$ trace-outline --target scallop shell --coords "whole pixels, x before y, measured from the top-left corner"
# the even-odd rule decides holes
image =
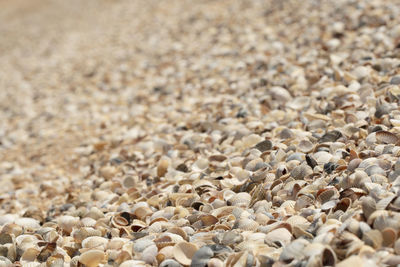
[[[173,253],[174,257],[177,261],[183,265],[190,265],[192,261],[192,259],[198,248],[195,244],[183,241],[183,242],[178,243],[174,246]]]

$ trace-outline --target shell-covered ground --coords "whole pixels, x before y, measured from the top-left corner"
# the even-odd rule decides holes
[[[134,0],[0,0],[0,266],[162,266],[166,267],[275,266],[392,266],[400,263],[400,4],[398,0],[337,0],[333,1],[227,0]]]

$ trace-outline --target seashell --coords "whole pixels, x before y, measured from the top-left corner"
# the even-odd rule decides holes
[[[137,260],[127,260],[129,261],[125,261],[118,266],[121,267],[133,267],[131,266],[140,267],[146,267],[148,266],[145,262]]]
[[[79,262],[89,267],[95,267],[97,266],[104,261],[106,257],[104,252],[99,250],[90,250],[83,253],[79,256]]]
[[[390,204],[394,199],[395,197],[395,195],[391,195],[391,196],[384,198],[378,201],[378,203],[376,203],[376,209],[383,209],[381,210],[387,209]]]
[[[73,227],[77,226],[79,223],[80,219],[79,217],[75,217],[66,215],[64,216],[62,216],[57,219],[58,224],[65,232],[70,233],[71,233]]]
[[[218,218],[214,217],[216,216],[210,215],[204,215],[200,216],[200,221],[201,221],[203,226],[210,226],[216,224],[218,222]]]
[[[277,242],[285,246],[289,244],[292,238],[292,234],[285,228],[277,228],[277,229],[270,231],[272,232],[267,233],[265,237],[265,241],[267,245],[276,243]]]
[[[262,152],[264,152],[272,149],[272,142],[269,140],[265,140],[260,142],[255,145],[255,148]]]
[[[157,176],[160,177],[164,177],[167,172],[168,167],[169,165],[169,161],[166,159],[162,159],[158,162],[157,169]]]
[[[157,246],[160,250],[161,249],[167,246],[172,246],[179,242],[183,241],[183,238],[179,235],[174,234],[170,233],[165,233],[167,234],[163,234],[157,238],[152,241],[157,245]]]
[[[334,142],[338,140],[342,136],[341,132],[340,132],[336,130],[332,130],[334,131],[329,131],[322,136],[319,140],[320,143],[329,142]]]
[[[185,240],[188,241],[188,235],[182,228],[178,227],[173,227],[169,229],[168,228],[167,232],[179,235],[180,236]]]
[[[374,200],[370,197],[364,197],[362,201],[362,210],[364,214],[364,216],[368,219],[372,213],[376,210],[376,204]]]
[[[290,175],[295,179],[298,180],[303,179],[308,176],[312,174],[313,172],[310,166],[303,164],[302,165],[295,167],[292,171]]]
[[[388,227],[384,229],[383,228],[381,235],[382,233],[382,246],[387,247],[392,247],[394,244],[397,238],[397,234],[395,229]]]
[[[89,217],[84,217],[86,218],[83,218],[80,220],[81,224],[85,227],[94,227],[96,224],[96,220],[93,219]]]
[[[137,181],[136,180],[133,176],[127,175],[129,176],[124,177],[122,181],[122,185],[123,187],[128,189],[133,187],[135,186]]]
[[[294,210],[300,210],[307,207],[311,205],[313,205],[313,199],[306,195],[302,195],[298,197],[297,198],[296,203],[294,208],[296,209]]]
[[[238,253],[232,254],[227,258],[226,265],[227,267],[242,266],[247,266],[245,267],[253,266],[255,261],[254,257],[251,252],[247,251],[243,251]]]
[[[125,227],[129,225],[129,221],[124,217],[120,215],[117,215],[113,217],[111,221],[113,227],[118,227],[116,228]]]
[[[137,232],[142,229],[148,226],[147,225],[145,222],[144,222],[140,220],[135,219],[131,222],[130,227],[130,228],[133,232]],[[157,224],[150,229],[148,230],[151,232],[156,232]]]
[[[13,243],[13,238],[10,234],[6,233],[1,233],[0,236],[0,244],[3,245],[9,243]]]
[[[235,224],[236,227],[242,230],[247,231],[255,231],[259,226],[259,224],[255,221],[251,219],[243,218],[244,219],[239,219]]]
[[[124,246],[123,245],[129,241],[129,239],[125,238],[112,238],[107,245],[107,249],[119,250],[120,249]]]
[[[183,242],[178,243],[174,246],[173,253],[174,257],[177,261],[183,265],[190,265],[192,261],[192,259],[198,248],[195,244],[183,241]]]
[[[153,212],[149,207],[145,206],[141,207],[139,207],[134,210],[134,214],[137,218],[141,220],[145,220],[146,217],[151,215]]]
[[[324,151],[315,152],[313,156],[316,161],[318,165],[323,165],[327,163],[332,159],[333,155],[332,155],[328,152]]]
[[[396,144],[399,140],[399,138],[394,134],[390,132],[386,131],[379,131],[375,133],[375,137],[378,143],[389,144]]]
[[[172,259],[173,257],[173,245],[171,246],[166,246],[160,249],[156,257],[158,262],[161,262],[165,260],[166,259]]]
[[[15,224],[19,225],[25,228],[32,229],[36,229],[40,228],[40,225],[38,221],[32,218],[23,217],[15,220]]]
[[[172,259],[167,259],[163,261],[162,261],[159,266],[160,267],[182,267],[182,265],[176,261]],[[134,266],[133,264],[132,266]]]
[[[308,153],[312,151],[314,146],[313,143],[307,140],[301,140],[299,144],[298,145],[299,150],[304,153]]]
[[[219,154],[217,155],[212,155],[208,157],[208,161],[213,161],[222,162],[228,159],[227,158],[225,155]]]
[[[195,266],[198,267],[203,266],[207,266],[207,264],[209,261],[214,255],[214,251],[212,250],[211,246],[203,246],[195,252],[192,259],[191,266]]]
[[[302,260],[305,256],[303,252],[304,248],[309,245],[308,241],[304,239],[297,239],[285,247],[284,248],[280,256],[279,260],[288,263],[292,261],[293,259]]]
[[[387,266],[398,266],[400,263],[400,256],[398,255],[389,255],[386,259],[381,262]]]
[[[322,204],[333,199],[335,199],[339,197],[339,194],[336,188],[332,187],[331,188],[327,188],[319,190],[317,193],[317,200],[321,202]]]
[[[338,210],[343,210],[341,211],[346,212],[349,207],[351,206],[352,202],[350,198],[342,198],[337,204],[334,210],[334,212]]]
[[[311,167],[313,169],[318,165],[317,161],[311,156],[307,154],[306,157],[305,155],[307,165]]]
[[[197,172],[201,172],[207,169],[209,164],[208,160],[203,158],[201,158],[197,159],[193,164],[192,167],[191,167],[193,171]]]
[[[267,176],[270,169],[269,167],[265,167],[265,168],[260,169],[253,173],[250,178],[252,182],[260,182],[264,180]]]
[[[156,245],[151,245],[147,247],[146,247],[143,251],[141,255],[141,260],[149,264],[153,264],[156,262],[156,258],[158,251],[158,249]]]
[[[75,242],[80,243],[85,239],[88,237],[93,236],[100,236],[102,235],[101,231],[90,227],[84,227],[86,228],[81,228],[73,230],[71,234],[71,235],[75,240]]]
[[[206,266],[209,267],[222,267],[224,266],[224,262],[217,258],[213,258],[208,261]]]
[[[92,237],[88,237],[82,241],[82,247],[85,248],[95,248],[104,250],[106,248],[108,241],[108,239],[98,236],[90,236]]]
[[[32,247],[27,249],[26,249],[22,255],[20,260],[23,261],[35,261],[40,252],[40,250],[36,248]]]
[[[100,176],[107,180],[111,180],[117,173],[118,171],[116,167],[112,166],[104,166],[100,168],[99,173]]]
[[[155,244],[152,240],[148,239],[141,238],[135,242],[134,243],[133,249],[135,253],[142,253],[147,247]]]
[[[354,158],[356,159],[351,160],[348,165],[347,168],[347,169],[349,172],[353,172],[357,167],[358,169],[358,167],[362,161],[362,160],[358,158]]]
[[[228,200],[228,205],[245,208],[248,207],[251,201],[251,196],[249,193],[245,192],[240,192],[233,196]]]
[[[383,240],[383,238],[381,232],[377,230],[371,230],[363,234],[363,240],[365,243],[366,244],[376,249],[378,249],[382,246]]]

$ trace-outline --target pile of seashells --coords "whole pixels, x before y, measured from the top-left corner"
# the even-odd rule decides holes
[[[26,16],[26,21],[33,21],[31,28],[33,51],[18,45],[0,60],[0,69],[10,73],[2,82],[0,119],[6,122],[0,136],[0,266],[88,266],[234,267],[247,266],[397,266],[400,259],[400,7],[390,0],[284,1],[177,1],[125,1],[87,0],[94,13],[82,19],[82,28],[60,15],[58,24],[51,24],[51,16]],[[58,0],[36,12],[56,12]],[[34,43],[36,29],[42,39],[66,41]],[[27,31],[21,22],[15,22],[13,27],[23,33]],[[79,9],[85,0],[70,6]]]

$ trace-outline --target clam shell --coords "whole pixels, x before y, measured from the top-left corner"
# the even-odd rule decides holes
[[[372,213],[376,210],[376,205],[375,200],[370,197],[364,197],[362,201],[362,209],[365,217],[368,219]]]
[[[83,253],[79,256],[79,262],[89,267],[95,267],[97,266],[105,260],[106,256],[104,252],[99,250],[90,250]]]
[[[200,221],[201,221],[203,226],[210,226],[216,224],[218,222],[218,218],[215,217],[215,216],[208,214],[209,215],[204,215],[200,216]]]
[[[266,244],[272,244],[276,242],[279,242],[284,245],[288,245],[290,242],[292,238],[292,234],[285,228],[278,228],[266,234],[265,239]]]
[[[183,266],[174,260],[172,259],[167,259],[163,261],[162,261],[159,266],[160,267],[180,267]]]
[[[65,231],[69,233],[72,231],[72,228],[78,225],[80,221],[80,217],[76,217],[65,215],[66,216],[62,216],[57,219],[58,225]]]
[[[129,261],[124,261],[123,263],[118,266],[121,267],[129,267],[133,266],[142,267],[147,267],[146,263],[142,261],[136,260],[127,260]]]
[[[313,172],[310,166],[306,165],[307,164],[302,164],[302,165],[295,167],[292,171],[290,175],[295,179],[299,180],[303,179],[313,173]]]
[[[382,246],[383,240],[382,234],[380,231],[376,230],[371,230],[363,234],[363,240],[365,243],[366,244],[376,249],[378,249]]]
[[[375,133],[375,137],[376,139],[379,143],[388,144],[395,144],[399,141],[399,137],[396,135],[390,132],[386,131],[379,131]]]
[[[313,143],[308,140],[301,140],[299,144],[298,143],[298,148],[301,152],[306,153],[308,153],[312,151],[314,147]]]
[[[177,243],[174,247],[173,251],[173,255],[176,260],[183,265],[190,265],[192,261],[192,259],[198,248],[195,244],[182,241],[184,242]]]
[[[157,171],[157,176],[160,177],[164,177],[167,172],[169,164],[169,161],[166,159],[162,159],[158,162]]]
[[[237,229],[238,228],[245,231],[255,231],[259,226],[259,224],[255,221],[252,219],[242,218],[244,219],[239,219],[239,220],[236,225],[237,225]]]
[[[385,247],[392,247],[394,244],[397,238],[397,231],[392,228],[389,227],[382,230],[382,236],[383,240],[382,241],[382,245]]]
[[[260,142],[255,145],[255,148],[262,152],[264,152],[272,149],[272,142],[269,140],[265,140]]]
[[[85,248],[95,248],[104,250],[106,248],[108,241],[108,239],[98,236],[90,236],[92,237],[88,237],[82,241],[82,247]]]
[[[248,193],[244,192],[240,192],[232,197],[228,200],[228,203],[233,206],[246,208],[247,207],[248,207],[251,201],[251,195]]]

